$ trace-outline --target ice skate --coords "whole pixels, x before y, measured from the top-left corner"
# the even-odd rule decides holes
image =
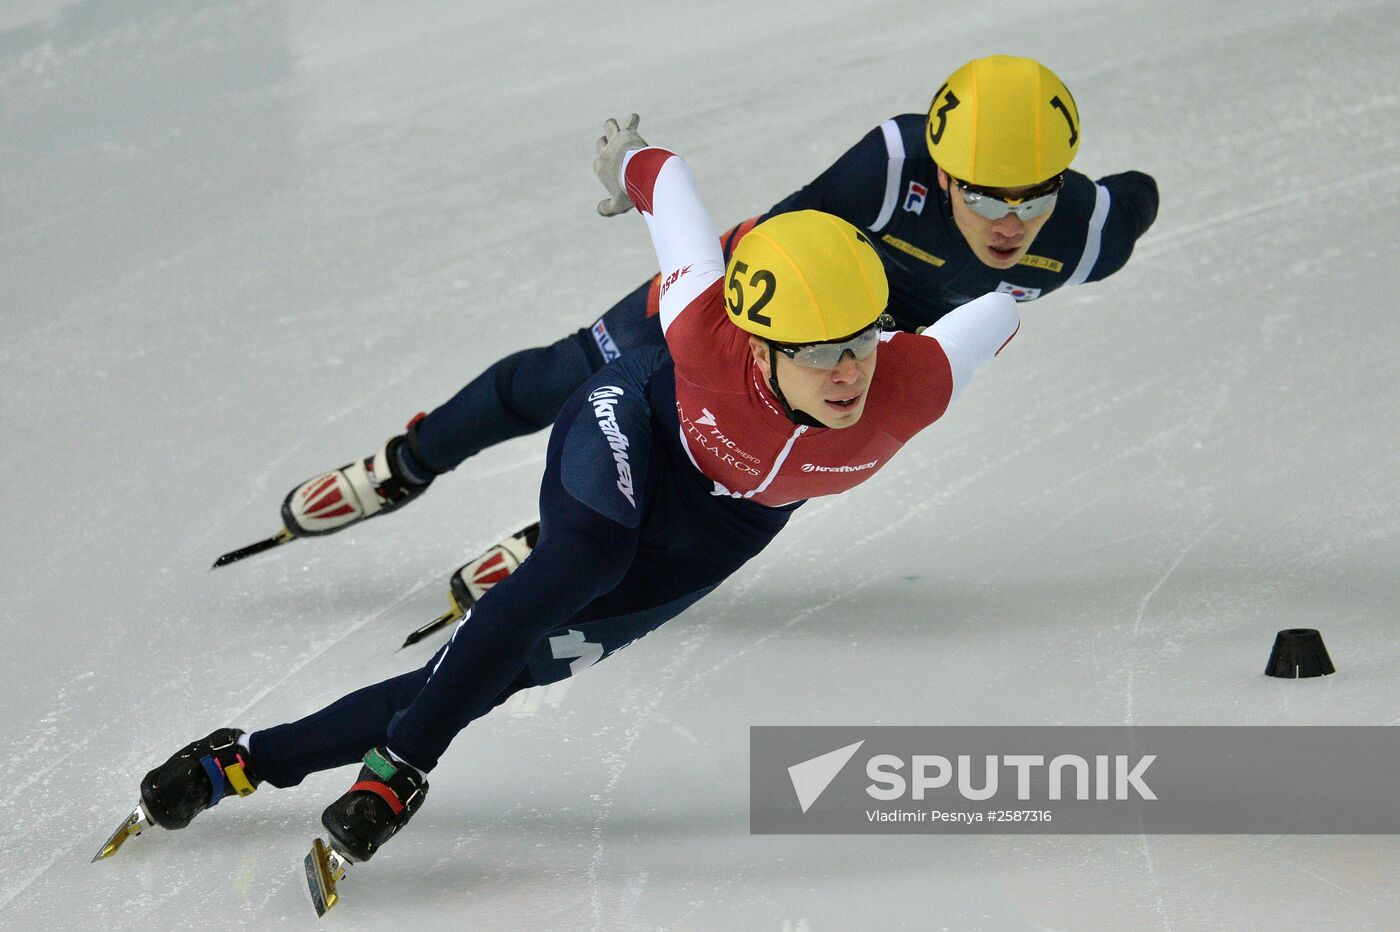
[[[480,556],[454,571],[450,579],[449,610],[411,633],[400,648],[408,647],[440,629],[461,619],[484,593],[511,575],[532,551],[538,540],[540,526],[537,521],[490,548]]]
[[[328,842],[316,837],[304,862],[309,894],[318,917],[338,903],[337,883],[344,877],[348,865],[369,860],[379,848],[403,827],[422,804],[428,789],[427,781],[414,769],[394,761],[386,748],[375,748],[367,754],[356,781],[349,790],[323,811],[322,822],[329,835]]]
[[[260,782],[252,770],[247,754],[237,742],[244,733],[238,729],[224,728],[183,748],[163,764],[147,773],[141,783],[141,798],[136,808],[123,821],[94,856],[93,861],[110,857],[130,838],[152,825],[171,830],[185,828],[196,815],[230,795],[247,796],[254,792]]]
[[[405,433],[390,438],[376,454],[314,477],[299,484],[287,495],[281,507],[283,527],[271,537],[220,556],[212,566],[218,568],[299,538],[331,534],[371,517],[397,510],[423,493],[435,477],[429,476],[421,482],[403,474],[401,457],[413,448],[416,427],[424,416],[420,413],[409,424]]]

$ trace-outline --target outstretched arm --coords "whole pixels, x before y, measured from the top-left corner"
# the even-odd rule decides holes
[[[1106,278],[1122,268],[1131,256],[1137,241],[1151,226],[1156,219],[1159,203],[1158,188],[1154,177],[1138,171],[1130,171],[1101,178],[1095,183],[1102,191],[1101,197],[1109,199],[1108,210],[1103,222],[1100,252],[1085,280],[1092,282]]]
[[[663,330],[669,332],[672,323],[693,301],[723,277],[724,261],[715,226],[700,199],[693,173],[683,159],[668,150],[647,146],[636,132],[636,114],[622,127],[614,120],[607,121],[594,168],[611,197],[599,204],[600,212],[607,214],[618,204],[626,203],[618,213],[636,206],[646,221],[658,259],[662,280],[660,306]]]
[[[715,226],[700,198],[692,171],[684,159],[664,149],[649,148],[628,153],[623,170],[623,180],[629,195],[643,215],[652,239],[662,277],[660,307],[663,331],[669,331],[672,323],[698,297],[723,277],[724,261]]]
[[[1018,333],[1020,321],[1016,301],[1007,294],[989,293],[954,309],[922,332],[920,338],[933,338],[940,344],[948,360],[952,378],[950,402],[956,400],[978,369],[991,360]]]

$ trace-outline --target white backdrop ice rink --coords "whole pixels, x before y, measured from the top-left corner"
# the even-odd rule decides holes
[[[403,513],[209,573],[215,555],[275,531],[281,498],[297,481],[366,453],[501,355],[583,327],[655,269],[639,217],[599,219],[590,162],[602,119],[639,110],[646,138],[686,155],[722,227],[768,208],[891,114],[923,110],[939,81],[964,60],[1000,51],[1042,58],[1074,89],[1084,126],[1077,168],[1093,176],[1138,167],[1159,179],[1162,211],[1123,273],[1025,306],[1021,335],[948,416],[855,493],[805,506],[772,548],[696,608],[573,682],[523,694],[457,738],[412,826],[343,885],[344,903],[323,922],[346,928],[667,930],[1385,928],[1400,911],[1400,841],[1390,836],[781,837],[748,835],[748,726],[814,724],[1400,724],[1400,580],[1399,318],[1394,263],[1400,216],[1400,17],[1395,2],[887,2],[707,4],[18,0],[0,7],[0,471],[5,496],[1,600],[0,926],[17,929],[310,927],[299,862],[348,769],[224,804],[181,833],[148,833],[100,865],[87,860],[136,797],[140,776],[182,744],[225,724],[254,728],[300,716],[354,687],[422,664],[438,641],[395,654],[405,633],[445,609],[448,572],[533,515],[545,435],[508,442],[466,463]],[[1339,671],[1326,679],[1281,682],[1261,675],[1275,630],[1320,627]]]

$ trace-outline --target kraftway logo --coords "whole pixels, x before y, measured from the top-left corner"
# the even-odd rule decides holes
[[[876,460],[864,464],[856,465],[830,466],[823,466],[805,462],[801,467],[801,471],[805,473],[819,472],[832,473],[847,473],[863,471],[874,468],[880,462]]]
[[[1043,799],[1060,800],[1064,797],[1067,770],[1073,786],[1071,798],[1078,800],[1129,800],[1131,791],[1144,801],[1158,798],[1142,777],[1157,755],[1142,755],[1130,768],[1128,755],[1096,755],[1091,761],[1079,755],[1061,754],[1047,762],[1044,755],[985,755],[980,767],[980,786],[973,785],[979,776],[971,755],[946,756],[930,754],[913,754],[907,759],[895,754],[877,754],[867,758],[865,772],[872,782],[863,789],[868,797],[885,803],[906,797],[921,802],[929,791],[956,786],[957,794],[967,801],[986,801],[998,793],[1000,771],[1005,767],[1015,771],[1017,800]],[[806,813],[833,782],[864,743],[864,739],[788,767],[788,774],[802,812]],[[1032,794],[1032,784],[1039,777],[1036,788],[1045,790],[1044,794]],[[908,764],[909,778],[901,773]]]
[[[604,386],[592,391],[587,400],[592,404],[597,422],[613,453],[618,475],[617,487],[635,509],[633,479],[627,454],[629,443],[627,436],[621,431],[615,416],[615,400],[625,394],[622,388],[615,386]]]

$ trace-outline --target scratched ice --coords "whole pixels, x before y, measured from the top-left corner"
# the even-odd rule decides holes
[[[7,494],[0,574],[4,787],[0,792],[0,906],[7,929],[308,927],[298,861],[347,771],[226,804],[180,833],[142,837],[99,866],[87,858],[134,800],[139,776],[182,743],[224,724],[263,725],[304,714],[355,685],[423,663],[437,641],[395,654],[405,633],[446,608],[446,573],[533,515],[545,436],[514,441],[468,462],[418,505],[352,532],[207,573],[213,556],[274,531],[281,496],[297,480],[360,455],[499,356],[586,325],[655,268],[639,218],[599,219],[591,148],[604,118],[639,110],[646,138],[686,154],[721,225],[752,215],[806,181],[886,116],[924,109],[937,81],[965,59],[1002,50],[1043,58],[1073,87],[1084,121],[1079,168],[1094,176],[1136,167],[1158,176],[1164,208],[1127,270],[1110,280],[1026,304],[1021,336],[949,416],[854,494],[806,507],[773,548],[690,613],[562,686],[524,695],[462,735],[432,778],[432,796],[409,830],[347,883],[336,921],[367,928],[800,930],[926,928],[1378,928],[1394,923],[1400,844],[1390,837],[750,837],[747,832],[747,725],[756,724],[1400,723],[1394,621],[1400,594],[1400,454],[1393,427],[1400,344],[1393,259],[1400,226],[1400,21],[1393,3],[1345,0],[1324,4],[883,2],[549,3],[23,0],[0,8],[0,476]],[[1278,682],[1260,675],[1276,630],[1321,627],[1340,672],[1322,681]]]

